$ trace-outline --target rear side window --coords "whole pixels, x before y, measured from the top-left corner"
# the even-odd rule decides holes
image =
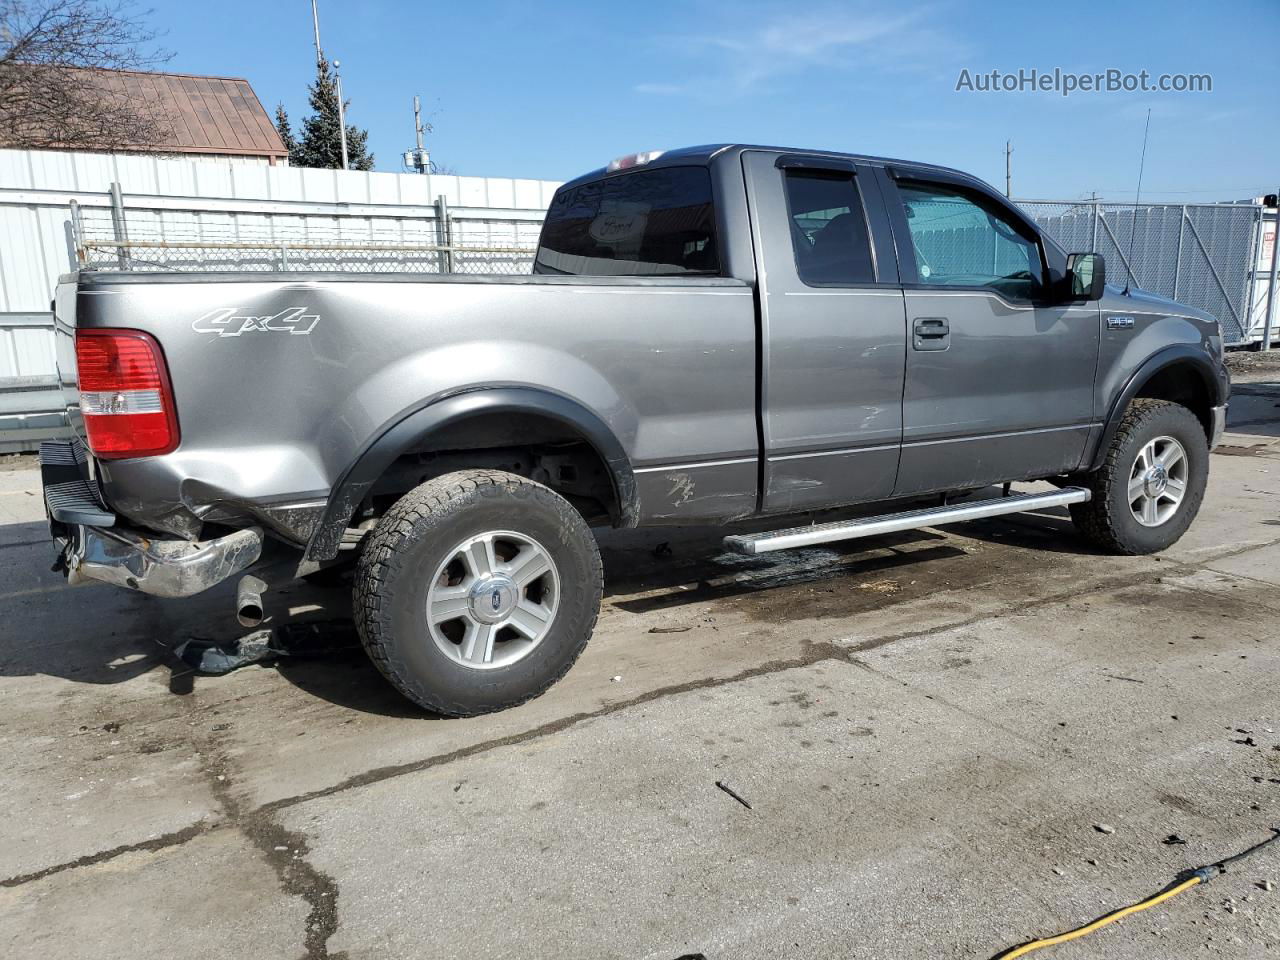
[[[609,276],[719,275],[720,265],[716,241],[711,183],[707,167],[669,167],[624,174],[561,190],[555,195],[544,223],[534,267],[534,273]]]
[[[875,276],[867,224],[856,181],[852,175],[836,171],[804,170],[787,170],[786,189],[789,212],[789,224],[799,278],[808,285],[842,285],[874,283]]]

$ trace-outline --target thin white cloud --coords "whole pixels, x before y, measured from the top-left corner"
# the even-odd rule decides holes
[[[661,38],[658,42],[690,61],[691,78],[678,84],[648,83],[636,85],[636,92],[653,94],[696,93],[710,96],[751,94],[769,88],[770,82],[813,72],[884,73],[935,72],[964,55],[965,48],[958,40],[929,25],[936,8],[932,5],[903,10],[900,5],[887,13],[882,6],[862,4],[803,9],[771,7],[753,17],[739,6],[725,11],[735,25],[720,31]],[[756,24],[745,28],[736,25],[745,20]]]

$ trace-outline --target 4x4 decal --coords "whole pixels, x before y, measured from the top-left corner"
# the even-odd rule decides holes
[[[214,309],[193,322],[191,328],[197,332],[213,334],[219,337],[237,337],[247,332],[274,332],[295,335],[306,335],[311,333],[319,320],[319,315],[307,313],[307,307],[291,307],[270,316],[256,316],[240,314],[238,307]]]

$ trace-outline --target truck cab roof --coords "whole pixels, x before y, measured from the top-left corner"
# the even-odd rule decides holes
[[[753,150],[837,158],[880,166],[905,166],[945,173],[953,177],[980,182],[972,175],[956,169],[938,165],[892,158],[827,150],[770,145],[735,143],[722,143],[682,147],[663,151],[653,159],[620,167],[604,166],[566,182],[561,189],[607,177],[637,170],[676,166],[709,165],[723,158],[736,158],[746,151]],[[637,154],[624,155],[623,159]]]

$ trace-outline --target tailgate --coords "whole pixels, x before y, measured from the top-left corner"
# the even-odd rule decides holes
[[[78,293],[78,273],[62,277],[57,286],[53,305],[54,310],[56,364],[59,391],[69,424],[75,436],[81,443],[85,442],[84,425],[79,413],[79,393],[77,383],[75,346],[76,308]]]

